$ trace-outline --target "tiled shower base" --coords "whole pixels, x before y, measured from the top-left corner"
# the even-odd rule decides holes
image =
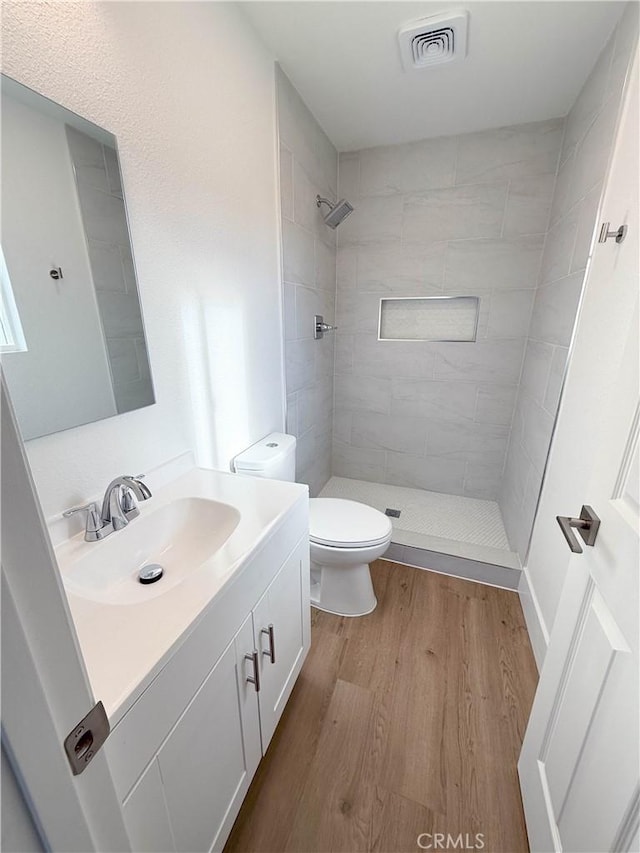
[[[392,545],[384,558],[514,589],[517,588],[521,564],[517,553],[511,551],[498,504],[494,501],[478,499],[338,477],[332,477],[322,490],[319,496],[350,499],[367,504],[383,512],[388,509],[401,511],[399,517],[390,517],[393,526]]]

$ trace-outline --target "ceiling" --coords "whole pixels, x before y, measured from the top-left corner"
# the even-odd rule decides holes
[[[259,1],[240,4],[338,150],[343,151],[478,130],[563,116],[568,112],[622,12],[625,3],[593,0],[478,2],[471,0],[461,4],[391,0],[372,2]],[[407,73],[402,70],[397,35],[399,28],[420,18],[464,8],[469,11],[469,43],[467,59]]]

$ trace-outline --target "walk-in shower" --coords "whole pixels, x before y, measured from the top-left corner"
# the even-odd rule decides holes
[[[390,515],[394,530],[390,558],[453,572],[456,558],[468,560],[469,576],[515,587],[526,556],[551,441],[588,261],[631,48],[621,32],[614,31],[564,109],[567,115],[528,113],[522,123],[491,126],[440,137],[435,114],[427,138],[337,152],[288,79],[278,70],[278,92],[282,193],[287,430],[298,436],[298,480],[309,485],[311,496],[340,497],[365,502]],[[338,330],[315,341],[312,319],[317,313]],[[313,199],[326,216],[315,216]]]

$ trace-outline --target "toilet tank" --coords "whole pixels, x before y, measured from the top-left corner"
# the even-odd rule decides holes
[[[271,433],[239,454],[234,461],[234,469],[236,473],[272,479],[295,482],[295,461],[296,437],[280,433]]]

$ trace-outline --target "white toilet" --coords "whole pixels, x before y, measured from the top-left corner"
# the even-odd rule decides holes
[[[310,503],[311,603],[319,609],[342,616],[361,616],[373,612],[377,603],[371,580],[369,563],[383,555],[391,542],[392,526],[388,517],[376,509],[354,501],[330,498],[314,498]],[[234,461],[234,470],[240,474],[290,481],[295,481],[295,437],[273,432],[237,456]]]

